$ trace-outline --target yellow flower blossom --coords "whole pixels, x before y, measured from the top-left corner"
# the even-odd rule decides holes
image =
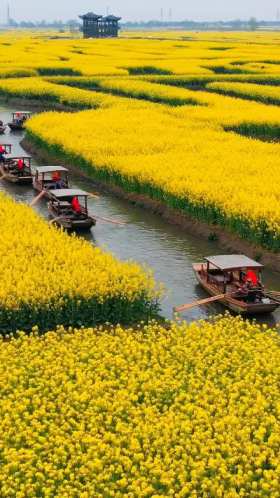
[[[279,330],[269,330],[238,318],[219,317],[213,321],[179,325],[171,324],[170,331],[153,322],[141,329],[124,329],[119,326],[114,329],[58,329],[43,336],[19,334],[8,341],[0,340],[0,449],[1,455],[0,478],[0,496],[8,498],[13,496],[72,497],[166,497],[183,498],[187,496],[206,497],[279,497],[279,442],[280,420],[279,415],[280,347]]]
[[[42,330],[57,323],[74,324],[91,324],[103,322],[135,321],[135,314],[144,315],[152,310],[157,299],[153,277],[149,272],[144,272],[137,264],[130,262],[121,262],[108,253],[80,238],[69,235],[50,226],[29,207],[15,202],[1,193],[0,198],[0,221],[1,225],[0,238],[0,270],[1,274],[0,301],[0,331],[23,328],[29,329],[37,322]],[[34,326],[33,333],[38,335],[38,330]]]

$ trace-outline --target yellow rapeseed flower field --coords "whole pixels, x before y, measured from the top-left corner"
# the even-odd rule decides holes
[[[259,101],[270,104],[280,105],[280,87],[271,86],[267,85],[265,86],[251,83],[223,82],[215,82],[207,84],[207,88],[217,92],[238,97],[243,97],[249,100],[254,100]]]
[[[112,96],[90,92],[82,89],[72,88],[68,86],[64,86],[45,81],[38,77],[26,77],[24,78],[12,78],[0,80],[0,95],[15,97],[24,97],[30,99],[53,103],[56,103],[75,108],[94,108],[110,106],[117,100]]]
[[[137,79],[113,78],[107,78],[105,79],[100,79],[96,85],[100,90],[110,92],[114,94],[133,97],[154,102],[159,102],[174,106],[190,104],[195,105],[200,105],[200,101],[193,94],[187,90],[164,85],[156,85],[150,82]]]
[[[70,160],[81,166],[86,163],[88,171],[105,181],[117,183],[126,190],[146,194],[175,208],[209,222],[221,224],[247,238],[264,246],[278,250],[280,246],[279,163],[279,145],[245,138],[236,133],[229,133],[224,129],[235,130],[242,133],[242,127],[248,128],[248,133],[277,134],[280,113],[277,107],[206,93],[181,89],[204,105],[173,107],[148,103],[136,110],[128,104],[124,106],[120,105],[94,111],[86,111],[73,115],[52,113],[39,115],[28,122],[29,138],[56,154],[59,149]],[[79,157],[72,139],[73,133],[79,144]]]
[[[152,33],[132,33],[132,36],[122,32],[120,39],[96,40],[84,40],[69,37],[74,35],[68,34],[69,40],[60,35],[60,39],[53,37],[54,33],[40,32],[17,31],[0,33],[1,59],[1,74],[10,67],[34,71],[40,75],[44,74],[95,75],[112,76],[147,73],[212,75],[214,70],[219,73],[228,71],[238,73],[271,73],[278,72],[279,64],[279,33],[188,33],[184,32]]]
[[[98,111],[67,115],[45,114],[34,119],[28,124],[29,136],[55,154],[62,151],[66,157],[77,162],[72,137],[79,141],[79,164],[103,180],[117,183],[127,190],[146,194],[190,215],[208,222],[222,225],[255,243],[276,251],[280,249],[279,166],[279,107],[265,104],[278,104],[280,77],[279,33],[233,33],[212,33],[208,35],[191,33],[136,34],[133,38],[127,34],[116,40],[51,39],[47,33],[26,34],[18,32],[11,43],[11,34],[2,34],[0,38],[3,48],[3,77],[0,81],[0,94],[5,97],[18,96],[50,103],[54,106],[63,105],[75,110],[92,108]],[[22,70],[24,60],[27,73],[19,78],[9,78]],[[242,98],[232,98],[217,93],[227,93]]]
[[[0,300],[0,332],[4,332],[23,328],[27,330],[37,323],[44,330],[57,324],[77,325],[94,324],[107,322],[120,323],[132,322],[148,316],[156,310],[157,295],[153,278],[148,272],[144,272],[137,264],[121,262],[109,254],[78,237],[72,237],[50,226],[29,207],[16,203],[6,196],[0,194],[0,221],[1,225],[0,238],[0,271],[1,275]]]
[[[164,326],[143,321],[157,313],[159,293],[151,274],[133,263],[123,263],[82,239],[70,236],[46,224],[34,211],[0,193],[0,268],[1,274],[0,305],[0,339],[0,498],[123,498],[190,498],[280,498],[280,395],[280,331],[228,316],[189,324],[168,323]],[[115,183],[127,191],[140,193],[201,220],[221,225],[247,239],[279,252],[280,246],[280,203],[279,114],[278,101],[280,78],[279,33],[188,33],[182,32],[122,33],[119,39],[96,40],[68,39],[68,33],[55,40],[52,32],[14,32],[0,33],[1,62],[0,99],[17,97],[61,109],[66,107],[77,112],[50,112],[37,115],[27,122],[27,139],[56,157],[69,160],[103,182]]]
[[[0,478],[0,493],[2,498],[23,497],[97,498],[112,497],[148,498],[171,497],[240,498],[279,497],[280,466],[279,461],[280,435],[280,346],[279,333],[236,318],[219,318],[212,323],[202,322],[179,326],[174,323],[169,331],[156,324],[125,330],[119,326],[112,330],[90,329],[64,331],[63,327],[40,338],[35,329],[30,337],[21,334],[7,342],[0,339],[0,449],[1,455]]]

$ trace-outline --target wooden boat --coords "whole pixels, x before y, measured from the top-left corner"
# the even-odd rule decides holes
[[[36,167],[35,174],[33,178],[33,185],[34,189],[40,192],[44,190],[46,193],[46,197],[50,197],[48,193],[49,190],[64,189],[69,189],[68,171],[65,167],[59,166],[39,166],[41,167]],[[55,180],[53,176],[57,174],[59,179]]]
[[[261,273],[263,266],[259,263],[243,255],[219,255],[205,258],[205,263],[194,264],[193,269],[199,283],[210,296],[221,296],[220,303],[235,313],[243,315],[255,315],[272,313],[280,306],[280,302],[266,294],[262,284]],[[245,276],[253,272],[259,282],[254,286],[249,278]]]
[[[49,190],[48,193],[50,200],[48,204],[48,209],[52,219],[51,221],[59,226],[72,231],[88,230],[96,224],[96,220],[88,214],[87,198],[88,200],[88,193],[78,189],[58,189],[54,190]],[[78,198],[82,209],[78,215],[74,210],[72,204],[74,197]]]
[[[12,113],[12,121],[8,123],[8,125],[11,131],[19,131],[24,129],[26,120],[30,118],[32,114],[30,111],[17,111]]]
[[[31,156],[19,156],[17,157],[9,157],[5,158],[5,163],[0,165],[0,171],[2,178],[12,183],[16,183],[21,185],[32,184],[31,160]],[[24,161],[24,170],[22,171],[17,170],[17,161],[21,159]]]

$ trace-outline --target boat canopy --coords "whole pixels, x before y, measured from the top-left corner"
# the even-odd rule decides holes
[[[51,190],[47,191],[53,196],[59,199],[62,198],[72,197],[79,196],[87,197],[88,195],[88,193],[82,190],[78,189],[57,189],[55,190]]]
[[[13,114],[16,115],[14,114],[25,115],[29,115],[33,113],[30,111],[14,111]]]
[[[62,171],[68,172],[68,171],[65,167],[59,166],[39,166],[41,167],[36,167],[36,172],[41,173],[49,173],[53,172]]]
[[[6,157],[6,159],[11,160],[15,160],[22,159],[31,160],[32,158],[31,156],[23,155],[15,156],[11,154],[7,154]]]
[[[212,265],[217,268],[223,271],[232,271],[242,269],[259,269],[263,268],[263,265],[251,259],[244,255],[222,255],[206,257],[205,260]]]

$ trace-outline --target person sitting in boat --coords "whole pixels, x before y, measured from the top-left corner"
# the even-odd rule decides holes
[[[244,277],[244,282],[249,282],[254,286],[256,286],[258,283],[258,278],[256,274],[253,270],[247,270],[247,271]]]
[[[254,303],[261,302],[261,300],[263,296],[262,286],[259,282],[259,280],[255,274],[256,280],[251,278],[246,274],[244,278],[244,282],[243,284],[239,289],[238,293],[238,297],[242,298],[245,302],[250,303]]]
[[[21,113],[16,113],[15,118],[15,124],[20,125],[23,123],[23,119]]]
[[[17,164],[17,172],[19,176],[23,176],[24,174],[25,164],[23,159],[18,159]]]
[[[263,289],[263,285],[260,280],[257,274],[252,270],[248,270],[244,277],[244,282],[250,282],[251,287],[252,287],[255,289],[261,290]]]
[[[71,202],[71,204],[72,210],[75,216],[80,217],[82,214],[82,207],[77,196],[74,196]]]
[[[4,157],[6,153],[6,152],[5,148],[1,145],[0,146],[0,163],[4,163],[5,161],[5,157]],[[0,125],[1,127],[1,123],[0,121]]]
[[[13,160],[13,159],[9,161],[8,162],[5,166],[5,167],[9,172],[13,173],[17,171],[17,160]]]
[[[236,294],[236,297],[242,299],[242,300],[247,302],[249,294],[251,291],[253,287],[252,285],[252,281],[249,279],[245,280],[245,275],[243,275],[242,280],[242,285],[239,285],[238,290]]]
[[[66,187],[65,183],[61,177],[60,172],[56,171],[55,170],[52,174],[52,181],[54,185],[54,189],[61,189]]]

